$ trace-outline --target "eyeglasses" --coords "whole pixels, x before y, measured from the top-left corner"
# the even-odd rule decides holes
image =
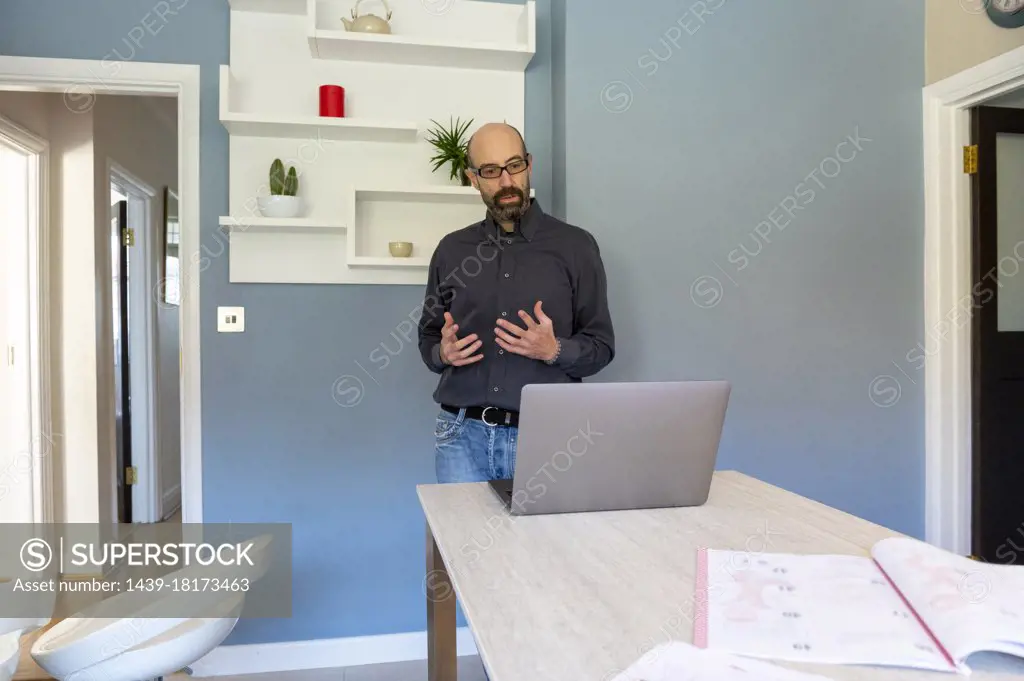
[[[516,175],[521,173],[526,170],[529,165],[529,161],[522,159],[516,159],[505,165],[490,164],[482,166],[478,168],[469,168],[470,171],[485,179],[495,179],[501,176],[502,172],[507,170],[510,175]]]

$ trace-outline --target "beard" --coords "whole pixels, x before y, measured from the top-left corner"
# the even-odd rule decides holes
[[[521,218],[529,206],[527,198],[529,190],[529,185],[525,192],[517,187],[507,187],[499,190],[486,200],[487,207],[494,219],[499,222],[513,222]],[[501,200],[511,196],[519,200],[506,202]]]

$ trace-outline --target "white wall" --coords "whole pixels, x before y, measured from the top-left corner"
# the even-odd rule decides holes
[[[70,522],[96,522],[99,518],[98,482],[100,474],[97,441],[96,405],[97,401],[94,272],[92,165],[92,115],[90,111],[73,112],[66,107],[60,94],[0,92],[0,112],[50,142],[50,219],[51,363],[52,453],[54,466],[55,518]]]
[[[0,486],[6,485],[11,488],[0,499],[0,522],[32,522],[31,475],[24,458],[20,452],[1,452],[0,457]],[[0,114],[45,140],[49,131],[50,104],[52,96],[40,93],[31,93],[0,91]],[[55,448],[60,446],[60,437],[52,437],[55,443],[54,448],[47,450],[57,461],[60,454]],[[56,434],[62,432],[55,423],[53,427]]]
[[[111,307],[109,224],[109,181],[105,174],[107,156],[161,192],[154,204],[153,221],[143,238],[162,238],[162,187],[177,185],[176,102],[159,98],[99,96],[93,106],[69,110],[61,94],[0,91],[0,113],[50,142],[51,217],[50,226],[51,272],[51,351],[54,482],[57,492],[55,518],[68,522],[110,522],[110,509],[116,509]],[[178,308],[157,306],[157,413],[162,433],[157,445],[164,499],[174,506],[180,503],[180,452]]]
[[[94,108],[97,228],[109,240],[109,182],[106,175],[109,159],[157,191],[149,225],[136,231],[136,245],[149,239],[151,257],[149,267],[155,268],[163,253],[163,191],[166,186],[177,190],[177,161],[176,98],[99,95]],[[150,291],[147,303],[156,307],[156,402],[154,410],[160,433],[157,443],[159,495],[172,512],[180,503],[180,419],[178,308],[161,304],[155,292]],[[99,434],[109,455],[110,474],[107,478],[111,495],[116,494],[114,467],[116,460],[114,421],[113,361],[103,363],[103,382],[111,387],[100,406],[107,427]],[[101,309],[100,324],[103,357],[113,357],[111,305],[108,301]],[[102,250],[105,271],[110,271],[110,245]],[[104,299],[110,301],[111,281],[105,278],[102,282]],[[136,455],[132,463],[140,467],[143,462]],[[111,496],[112,508],[116,510],[116,499]]]
[[[53,95],[42,93],[5,91],[0,89],[0,114],[10,119],[44,139],[48,137],[49,123],[49,103],[52,99]]]
[[[12,282],[26,277],[27,232],[19,227],[27,223],[26,202],[13,199],[16,195],[27,196],[27,163],[21,154],[0,145],[0,523],[27,523],[33,520],[31,435],[28,431],[29,405],[16,395],[29,379],[26,349],[28,341],[23,326],[15,320],[27,310],[28,302],[23,290]],[[45,99],[35,98],[13,100],[0,91],[0,115],[40,136],[45,132],[47,113]],[[6,345],[9,338],[16,348],[16,360],[14,366],[7,366]]]
[[[54,378],[54,430],[61,434],[64,455],[59,470],[64,474],[57,487],[61,491],[64,522],[100,522],[108,519],[99,510],[105,507],[100,481],[111,473],[103,465],[98,439],[99,424],[97,408],[99,397],[96,313],[98,304],[95,283],[98,268],[93,223],[94,208],[93,175],[93,120],[91,111],[72,111],[65,106],[61,95],[50,95],[49,137],[51,144],[51,231],[50,254],[51,276],[51,343],[56,355],[51,371]]]
[[[994,25],[981,10],[985,0],[927,0],[925,8],[925,50],[926,84],[930,84],[977,65],[1001,54],[1024,45],[1024,29],[1006,29]]]

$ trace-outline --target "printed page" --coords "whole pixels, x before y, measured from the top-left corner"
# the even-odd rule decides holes
[[[705,631],[708,649],[761,658],[831,664],[864,664],[952,671],[952,665],[869,556],[758,554],[710,549],[706,551],[708,592],[706,608],[706,630],[697,625],[698,637]]]
[[[655,647],[611,681],[749,681],[753,678],[759,681],[828,681],[828,677],[799,672],[765,662],[743,658],[716,651],[704,650],[683,642],[669,642]]]
[[[956,661],[961,662],[970,654],[980,651],[996,651],[1024,657],[1024,567],[983,563],[949,552],[917,539],[898,537],[883,540],[873,547],[872,553],[881,567]]]

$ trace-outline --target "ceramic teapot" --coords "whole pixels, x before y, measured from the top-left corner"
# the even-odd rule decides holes
[[[387,13],[386,18],[382,18],[372,14],[358,15],[358,10],[360,3],[364,0],[357,0],[355,7],[352,10],[352,20],[344,18],[341,19],[347,31],[356,32],[384,34],[391,34],[391,28],[389,22],[393,13],[385,0],[381,0]]]

